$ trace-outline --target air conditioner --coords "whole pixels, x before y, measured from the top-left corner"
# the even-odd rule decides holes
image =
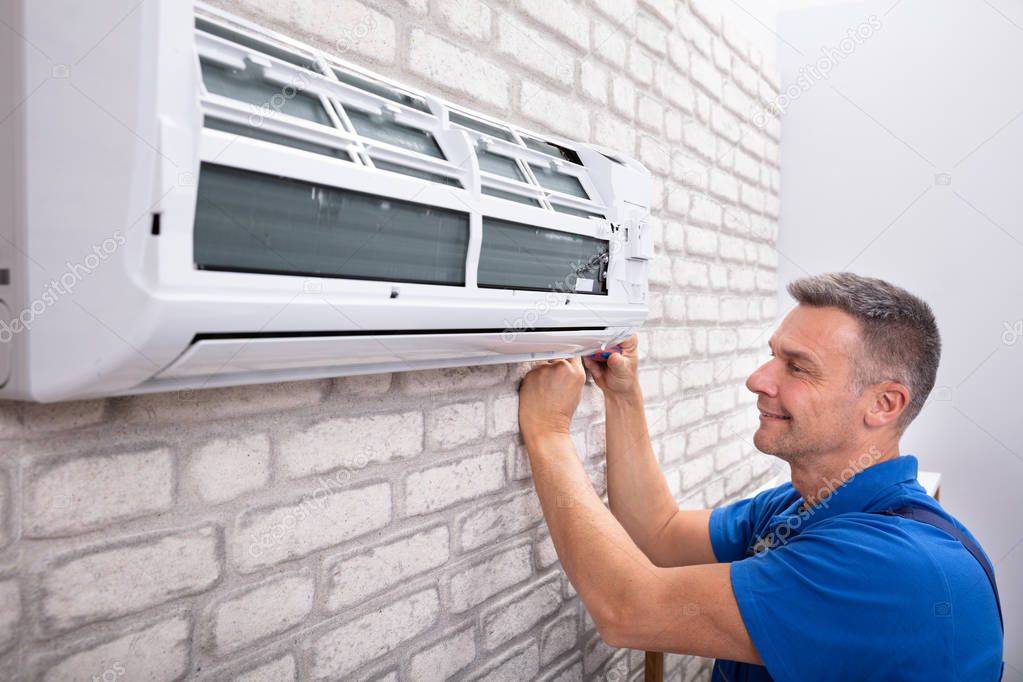
[[[48,401],[295,379],[572,356],[593,351],[636,330],[647,314],[647,271],[652,249],[648,215],[652,179],[639,163],[611,150],[528,131],[367,72],[321,51],[212,8],[177,0],[136,3],[67,3],[12,1],[12,34],[0,47],[4,68],[2,141],[0,269],[0,398]]]

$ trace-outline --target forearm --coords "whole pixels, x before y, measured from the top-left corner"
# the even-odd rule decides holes
[[[554,545],[564,570],[592,616],[597,620],[605,616],[612,618],[625,602],[631,586],[629,578],[638,570],[651,571],[654,567],[600,500],[579,460],[568,435],[545,435],[525,439],[535,485]]]
[[[611,511],[638,546],[656,563],[657,548],[654,541],[659,533],[679,509],[672,497],[651,446],[641,392],[637,387],[636,391],[624,395],[608,393],[605,397],[606,419],[605,431],[606,442],[608,499]]]

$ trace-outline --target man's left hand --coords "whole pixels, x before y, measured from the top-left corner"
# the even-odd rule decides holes
[[[519,419],[520,427],[524,440],[551,434],[568,434],[572,418],[580,400],[582,387],[585,382],[586,374],[581,359],[577,357],[548,361],[533,368],[522,380],[519,391]]]

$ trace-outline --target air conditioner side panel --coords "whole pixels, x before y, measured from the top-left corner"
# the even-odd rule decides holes
[[[167,148],[159,123],[163,119],[156,88],[175,87],[176,100],[195,108],[194,67],[179,55],[191,45],[191,3],[162,1],[126,8],[117,3],[23,3],[24,27],[29,41],[43,46],[57,64],[55,74],[24,103],[24,137],[26,149],[21,170],[25,212],[22,238],[29,258],[18,276],[26,285],[14,309],[25,317],[26,329],[15,341],[28,349],[22,381],[0,395],[46,401],[87,391],[110,392],[140,383],[172,360],[182,347],[151,347],[150,340],[163,312],[161,301],[151,297],[142,265],[155,237],[150,234],[153,213],[159,211],[165,196],[163,176],[171,168],[184,175],[193,173],[187,148]],[[27,74],[51,68],[41,55],[30,50],[25,53]],[[177,55],[177,74],[160,73],[158,62],[160,52]]]

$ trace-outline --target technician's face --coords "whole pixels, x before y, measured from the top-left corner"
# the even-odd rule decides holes
[[[749,376],[746,387],[758,395],[757,407],[760,411],[760,424],[754,436],[754,443],[760,451],[791,461],[807,455],[822,454],[846,447],[854,442],[862,422],[857,405],[859,396],[853,394],[851,387],[853,353],[860,343],[859,326],[855,318],[836,308],[824,308],[799,305],[787,315],[769,342],[771,358]]]

